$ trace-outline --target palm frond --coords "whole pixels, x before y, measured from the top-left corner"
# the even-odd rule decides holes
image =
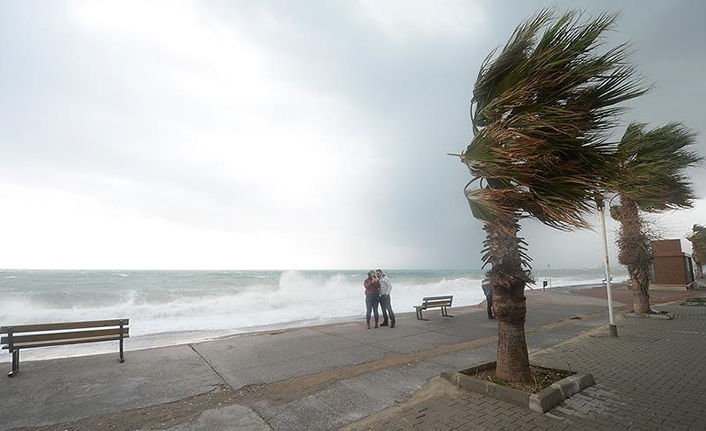
[[[549,226],[567,230],[586,226],[584,215],[593,209],[593,201],[605,187],[604,172],[615,148],[604,140],[607,131],[614,126],[621,108],[616,105],[646,92],[633,67],[628,62],[629,51],[627,45],[619,45],[600,54],[596,50],[603,42],[603,34],[614,26],[617,14],[605,13],[586,21],[582,13],[571,10],[557,18],[550,9],[545,9],[517,27],[506,45],[499,52],[493,51],[482,64],[473,90],[472,107],[473,139],[460,157],[474,177],[483,178],[488,186],[482,191],[467,194],[475,216],[483,220],[493,216],[489,208],[523,217],[532,217]]]
[[[702,265],[706,264],[706,227],[701,225],[695,224],[692,229],[692,233],[686,238],[692,243],[692,257],[694,261],[697,265]]]
[[[489,197],[485,192],[484,194],[485,189],[481,188],[475,189],[466,189],[465,194],[472,213],[475,218],[484,221],[489,221],[498,217],[500,210],[497,206]]]
[[[640,210],[653,213],[671,209],[687,208],[691,207],[695,194],[689,178],[685,174],[686,170],[699,164],[704,160],[692,148],[696,141],[696,134],[680,123],[672,123],[647,131],[645,123],[631,123],[617,147],[617,170],[621,174],[611,180],[610,188],[622,197],[634,201]]]

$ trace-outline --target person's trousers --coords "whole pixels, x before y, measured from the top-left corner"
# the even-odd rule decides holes
[[[490,295],[486,295],[487,309],[487,313],[489,318],[493,317],[494,316],[492,306],[492,294]]]
[[[391,304],[390,295],[380,295],[380,302],[383,319],[383,323],[388,323],[388,314],[390,322],[394,324],[396,322],[394,313],[392,309]]]
[[[374,294],[366,294],[366,321],[369,327],[370,325],[371,311],[374,311],[375,323],[377,326],[379,319],[378,305],[380,301],[380,295],[376,293]]]

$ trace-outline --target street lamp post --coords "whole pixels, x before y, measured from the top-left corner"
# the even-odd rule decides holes
[[[604,256],[604,269],[607,291],[607,296],[609,315],[609,328],[611,337],[617,337],[618,335],[617,327],[614,320],[614,314],[612,298],[612,292],[610,272],[609,261],[605,216],[605,202],[601,199],[596,201],[597,208],[601,225],[601,230],[603,242]]]
[[[547,265],[549,272],[549,287],[551,290],[552,286],[552,283],[551,268],[550,264],[547,264]]]

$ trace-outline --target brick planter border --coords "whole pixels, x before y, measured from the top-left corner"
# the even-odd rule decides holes
[[[489,362],[460,372],[450,373],[443,373],[442,377],[454,384],[464,389],[485,395],[504,401],[521,406],[540,413],[548,411],[566,399],[586,388],[595,384],[592,374],[576,372],[535,394],[499,385],[489,381],[475,378],[469,375],[495,368],[497,362]]]
[[[642,313],[626,312],[622,314],[626,318],[646,318],[662,320],[673,320],[674,316],[666,312],[662,313],[649,313],[651,314]]]

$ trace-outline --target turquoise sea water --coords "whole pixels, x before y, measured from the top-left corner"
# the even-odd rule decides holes
[[[319,271],[160,271],[0,270],[0,325],[101,319],[126,317],[131,319],[131,335],[138,337],[167,332],[200,331],[239,332],[270,326],[286,327],[358,318],[364,314],[363,280],[367,270]],[[389,270],[388,274],[393,284],[392,305],[397,312],[409,312],[425,296],[453,294],[455,305],[472,305],[484,300],[480,285],[485,270]],[[552,286],[599,284],[604,277],[601,269],[552,270]],[[534,272],[538,289],[548,276],[547,270]],[[614,280],[624,280],[627,275],[621,271],[614,273]]]

